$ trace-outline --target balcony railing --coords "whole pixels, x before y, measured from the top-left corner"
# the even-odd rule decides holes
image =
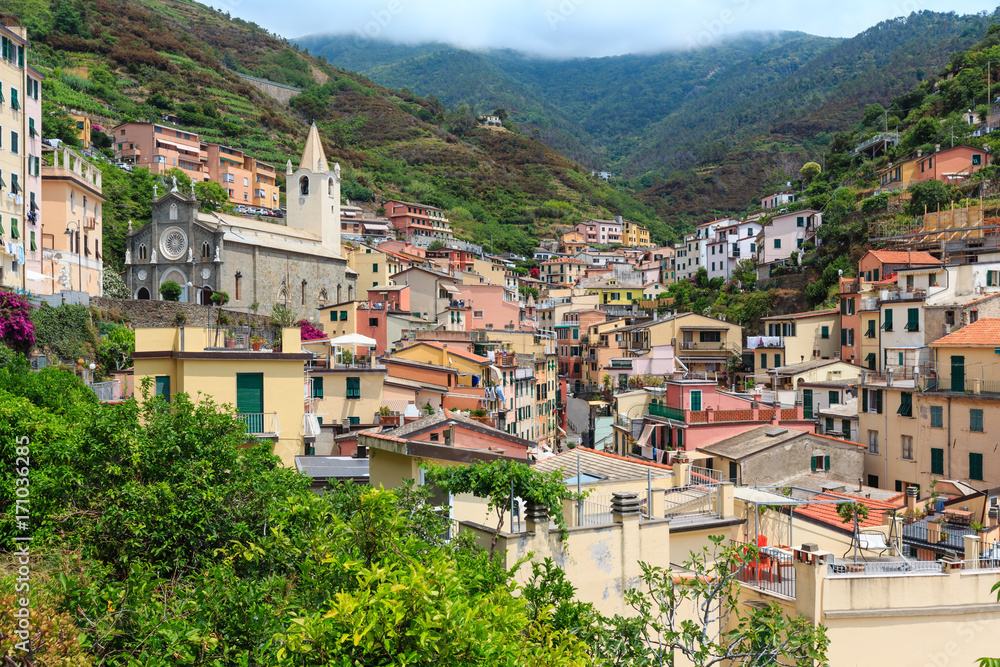
[[[277,413],[238,413],[237,418],[245,424],[247,435],[263,437],[276,437],[280,435],[280,423]]]
[[[266,351],[274,347],[280,336],[280,329],[271,327],[253,327],[245,326],[228,326],[212,327],[208,329],[209,342],[206,346],[206,351],[226,350],[237,351],[253,351],[254,346],[259,344],[259,351]],[[251,339],[261,339],[256,343]]]
[[[922,300],[926,298],[926,289],[912,289],[910,290],[881,290],[880,297],[883,302],[900,301],[905,301]]]
[[[649,414],[653,416],[684,422],[684,411],[683,409],[652,404],[649,407]]]
[[[90,386],[98,398],[102,402],[111,402],[127,400],[130,396],[128,394],[126,382],[118,380],[108,381],[109,382],[93,383]]]

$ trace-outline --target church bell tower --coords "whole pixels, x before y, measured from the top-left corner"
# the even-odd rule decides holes
[[[286,166],[287,184],[287,223],[289,227],[302,229],[315,234],[322,239],[322,246],[340,256],[342,252],[340,243],[341,235],[341,188],[340,165],[336,163],[330,171],[321,142],[317,126],[313,122],[307,137],[299,168],[293,173],[290,160]]]

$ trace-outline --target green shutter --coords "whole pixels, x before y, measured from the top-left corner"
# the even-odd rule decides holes
[[[876,414],[883,414],[883,390],[876,390]]]
[[[312,386],[313,390],[312,393],[312,397],[317,398],[324,398],[324,387],[323,383],[324,379],[321,377],[312,377]]]
[[[817,458],[819,457],[813,456],[811,458],[811,471],[814,472],[817,470]]]
[[[879,268],[875,268],[872,272],[873,277],[873,281],[878,282],[879,280]]]
[[[841,345],[846,347],[847,343],[847,329],[841,329]]]
[[[943,428],[943,406],[930,406],[930,415],[931,427],[936,428]]]
[[[30,250],[32,251],[36,251],[37,249],[36,244],[35,231],[30,231]]]
[[[340,320],[345,322],[348,318],[348,311],[344,310],[346,311],[340,311]]]
[[[810,388],[803,390],[803,418],[809,420],[813,419],[813,392]]]
[[[691,411],[700,411],[702,408],[702,396],[701,391],[690,391],[690,399]]]
[[[830,405],[834,405],[839,404],[839,392],[834,390],[835,391],[828,391],[828,401]]]
[[[829,339],[829,326],[822,326],[821,329],[821,338],[824,339]]]
[[[169,404],[170,400],[170,376],[155,376],[155,396],[162,396]]]
[[[337,320],[337,311],[330,310],[330,321],[332,322]]]
[[[981,481],[983,478],[983,455],[980,453],[969,453],[969,478],[973,480],[977,480]]]
[[[867,338],[875,338],[876,334],[875,329],[875,320],[869,320],[866,335]]]
[[[970,431],[975,432],[983,432],[983,409],[970,409]]]
[[[907,311],[907,323],[905,328],[907,331],[914,332],[919,330],[919,308],[909,308]]]
[[[829,435],[835,430],[835,419],[831,417],[827,417],[825,422],[826,426],[826,434]]]
[[[360,377],[346,377],[346,398],[351,399],[360,399]]]
[[[259,414],[264,412],[263,403],[263,373],[236,373],[236,408],[239,413]]]
[[[859,412],[868,412],[869,390],[866,388],[862,388],[862,400]]]
[[[882,327],[885,331],[892,331],[893,327],[893,321],[892,310],[887,308],[885,311],[884,320]]]
[[[900,397],[900,404],[896,414],[903,416],[912,416],[912,394],[908,392],[901,392]]]
[[[10,222],[11,238],[16,239],[20,238],[19,228],[19,224],[17,219],[11,217]]]
[[[824,470],[830,471],[830,457],[828,456],[824,456]]]
[[[841,315],[847,315],[847,299],[842,298],[840,301],[840,307]]]
[[[940,448],[931,448],[931,474],[944,475],[944,450]]]
[[[875,353],[870,353],[866,355],[865,360],[868,365],[868,369],[874,370],[876,363],[876,357]]]

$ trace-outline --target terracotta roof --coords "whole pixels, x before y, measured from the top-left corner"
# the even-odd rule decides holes
[[[444,344],[425,341],[419,341],[403,350],[420,345],[428,346],[439,350],[443,350],[447,349],[448,354],[460,357],[481,364],[487,364],[491,363],[488,358],[469,353],[456,348],[445,348]]]
[[[931,343],[931,346],[995,346],[1000,347],[1000,318],[984,318],[967,325]]]
[[[859,528],[877,528],[883,525],[883,515],[886,511],[898,508],[901,504],[904,494],[901,493],[887,501],[881,501],[868,498],[863,498],[853,495],[829,491],[817,495],[810,499],[820,501],[849,501],[858,500],[869,508],[869,518],[859,522]],[[805,503],[793,511],[806,518],[812,519],[849,532],[853,531],[853,523],[845,524],[842,519],[837,513],[837,504],[830,503],[818,504]]]
[[[875,250],[869,252],[879,260],[884,263],[899,264],[926,264],[939,265],[943,263],[941,261],[925,251],[915,251],[917,252],[905,251]]]
[[[538,461],[533,467],[537,472],[548,472],[559,471],[568,477],[576,477],[579,459],[581,472],[599,476],[609,481],[615,481],[647,478],[649,468],[666,471],[673,469],[669,466],[635,458],[631,458],[583,447],[578,447]]]

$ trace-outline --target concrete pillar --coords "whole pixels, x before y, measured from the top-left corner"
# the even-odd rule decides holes
[[[804,616],[815,626],[822,622],[822,600],[823,580],[828,576],[828,562],[832,560],[834,554],[817,550],[816,544],[804,544],[798,548],[793,548],[793,565],[795,573],[796,595],[796,613]]]
[[[759,416],[759,405],[755,400],[751,404],[752,418],[754,422],[759,421],[760,417]]]
[[[707,407],[706,410],[707,419],[707,423],[714,423],[714,409],[711,407]]]
[[[527,504],[525,508],[525,517],[526,531],[541,536],[547,535],[549,531],[549,523],[548,506],[540,504]]]
[[[978,560],[981,555],[981,538],[977,535],[963,535],[965,560]]]
[[[676,487],[682,487],[690,485],[690,473],[691,463],[689,458],[683,453],[679,453],[674,456],[672,465],[674,474],[675,484]]]
[[[726,482],[719,485],[719,493],[718,497],[719,507],[719,516],[722,518],[735,517],[735,484]]]

